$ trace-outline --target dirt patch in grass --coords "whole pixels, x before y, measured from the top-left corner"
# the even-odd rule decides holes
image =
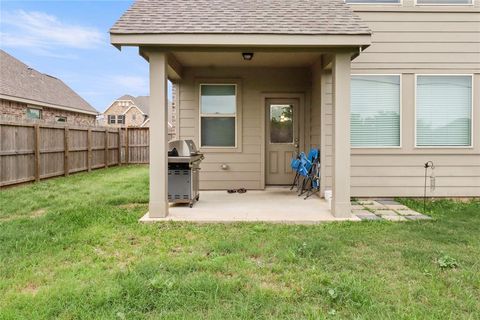
[[[44,209],[40,209],[33,211],[26,215],[16,215],[5,217],[0,217],[0,222],[7,222],[22,219],[34,219],[42,217],[46,215],[47,211]]]
[[[39,288],[36,284],[32,283],[28,283],[27,286],[26,286],[23,288],[21,290],[22,293],[31,295],[35,296],[38,292]]]

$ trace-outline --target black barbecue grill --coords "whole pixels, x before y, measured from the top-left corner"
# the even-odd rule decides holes
[[[168,161],[168,199],[170,203],[188,203],[191,208],[195,202],[199,200],[199,164],[204,158],[203,154],[198,152],[194,143],[192,140],[174,140],[169,142]]]

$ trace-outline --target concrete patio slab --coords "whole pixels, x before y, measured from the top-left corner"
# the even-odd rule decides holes
[[[148,214],[141,218],[140,222],[177,221],[185,221],[202,223],[258,222],[304,224],[313,224],[340,221],[361,221],[358,217],[353,215],[349,218],[336,218],[331,214],[327,203],[324,199],[314,196],[305,200],[287,187],[270,187],[263,191],[249,191],[244,194],[229,194],[225,191],[201,191],[200,196],[200,201],[195,204],[193,208],[182,205],[170,205],[169,216],[165,218],[149,218]]]

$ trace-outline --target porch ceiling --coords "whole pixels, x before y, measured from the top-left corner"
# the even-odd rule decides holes
[[[255,50],[245,50],[244,52],[253,52],[254,56],[252,60],[248,61],[244,60],[242,55],[242,51],[234,52],[173,52],[174,55],[181,64],[186,67],[209,67],[213,66],[220,67],[307,67],[312,65],[321,55],[321,53],[315,52],[255,52]]]

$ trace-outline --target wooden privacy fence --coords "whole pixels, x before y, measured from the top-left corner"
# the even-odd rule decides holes
[[[59,176],[67,176],[72,173],[125,164],[149,163],[149,128],[116,128],[94,127],[75,127],[35,124],[4,122],[0,122],[0,187]]]

